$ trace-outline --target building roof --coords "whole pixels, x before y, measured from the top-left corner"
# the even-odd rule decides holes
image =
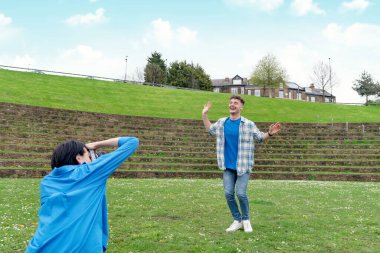
[[[323,91],[322,89],[318,89],[314,88],[315,89],[310,89],[306,88],[305,91],[306,94],[312,95],[323,96]],[[330,93],[325,90],[324,95],[326,97],[331,97],[331,93]],[[335,97],[334,95],[333,97]]]
[[[232,78],[229,78],[227,77],[223,79],[211,79],[213,87],[219,87],[233,85],[233,80],[236,80],[241,79],[243,83],[238,85],[246,85],[248,84],[248,80],[247,78],[243,78],[238,75],[236,75]]]
[[[286,82],[287,87],[291,89],[300,90],[305,90],[305,88],[298,85],[297,83],[293,82]]]

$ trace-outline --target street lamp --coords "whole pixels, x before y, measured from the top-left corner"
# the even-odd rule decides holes
[[[125,74],[124,82],[126,82],[127,76],[127,64],[128,56],[126,56],[125,61],[126,61]]]
[[[328,58],[329,60],[329,73],[330,71],[329,75],[330,87],[331,94],[330,95],[330,102],[332,103],[333,102],[332,99],[332,95],[333,97],[332,93],[332,89],[331,76],[331,65],[330,58]]]

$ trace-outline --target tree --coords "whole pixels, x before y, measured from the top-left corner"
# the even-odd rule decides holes
[[[275,56],[271,54],[268,54],[262,58],[258,63],[255,68],[252,74],[250,79],[251,83],[255,84],[264,88],[264,96],[265,96],[267,88],[274,88],[279,87],[280,84],[285,82],[286,77],[286,73],[285,69],[283,69],[278,61]],[[271,96],[271,92],[270,94],[269,96]]]
[[[176,61],[171,63],[168,71],[167,82],[168,85],[197,89],[206,90],[212,90],[212,83],[209,76],[204,71],[202,67],[198,64],[194,65],[193,63],[190,64],[185,61],[180,62]]]
[[[189,87],[191,82],[191,73],[185,60],[181,62],[176,61],[171,63],[169,69],[168,68],[167,84],[169,85],[183,87]]]
[[[165,73],[160,69],[159,65],[152,63],[148,63],[145,68],[144,71],[144,81],[150,83],[159,83],[161,84],[165,82]]]
[[[329,87],[331,89],[337,84],[337,80],[335,72],[330,72],[330,66],[322,61],[321,61],[314,65],[313,70],[312,79],[317,88],[322,89],[323,97],[323,102],[325,102],[325,93]]]
[[[212,89],[212,82],[209,75],[205,73],[204,69],[198,64],[195,65],[195,67],[192,63],[193,78],[192,77],[193,87],[201,90],[206,90],[211,91]]]
[[[380,85],[379,83],[374,81],[372,77],[368,72],[364,71],[361,75],[360,79],[356,79],[354,83],[352,88],[361,96],[365,96],[366,98],[366,105],[368,105],[368,97],[372,95],[379,95],[380,91]]]
[[[151,64],[157,64],[160,68],[162,71],[166,73],[167,67],[165,62],[162,58],[162,54],[156,51],[152,53],[150,57],[148,57],[147,62]]]
[[[138,67],[136,67],[134,75],[132,76],[132,80],[140,82],[143,82],[144,80],[144,74],[140,68]]]
[[[145,82],[158,83],[162,84],[166,83],[167,69],[166,64],[162,57],[161,53],[159,53],[155,51],[151,55],[147,60],[147,64],[144,70],[144,74]],[[153,67],[154,64],[157,67]]]

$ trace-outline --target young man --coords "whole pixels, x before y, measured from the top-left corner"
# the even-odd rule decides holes
[[[259,131],[259,130],[253,122],[241,116],[241,112],[245,102],[240,96],[231,96],[229,102],[229,117],[221,118],[212,125],[208,118],[208,112],[212,105],[209,101],[204,107],[202,113],[202,118],[206,129],[212,136],[216,136],[217,140],[217,157],[218,167],[223,171],[223,179],[225,196],[234,221],[226,231],[231,232],[244,228],[244,232],[252,232],[252,228],[250,223],[249,210],[249,204],[247,196],[247,187],[254,162],[254,145],[255,141],[259,143],[273,135],[279,132],[281,127],[279,123],[273,124],[269,127],[269,131],[265,133]],[[235,197],[235,187],[237,196],[239,201],[241,212],[239,210]]]
[[[106,183],[109,176],[137,149],[139,142],[136,137],[121,137],[85,144],[75,141],[69,141],[61,144],[54,150],[51,161],[52,172],[43,178],[40,188],[41,194],[41,206],[39,212],[39,222],[37,230],[25,252],[103,252],[107,249],[108,235],[108,225],[106,191]],[[117,147],[119,148],[92,161],[88,150],[101,147]]]

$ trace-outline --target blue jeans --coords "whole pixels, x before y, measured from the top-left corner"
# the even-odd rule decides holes
[[[234,220],[240,221],[243,220],[249,220],[249,203],[247,195],[247,188],[249,180],[250,173],[248,172],[238,177],[236,170],[226,169],[223,173],[223,180],[225,196],[230,210]],[[236,194],[238,198],[240,206],[241,212],[239,210],[235,197],[235,186],[236,188]]]

